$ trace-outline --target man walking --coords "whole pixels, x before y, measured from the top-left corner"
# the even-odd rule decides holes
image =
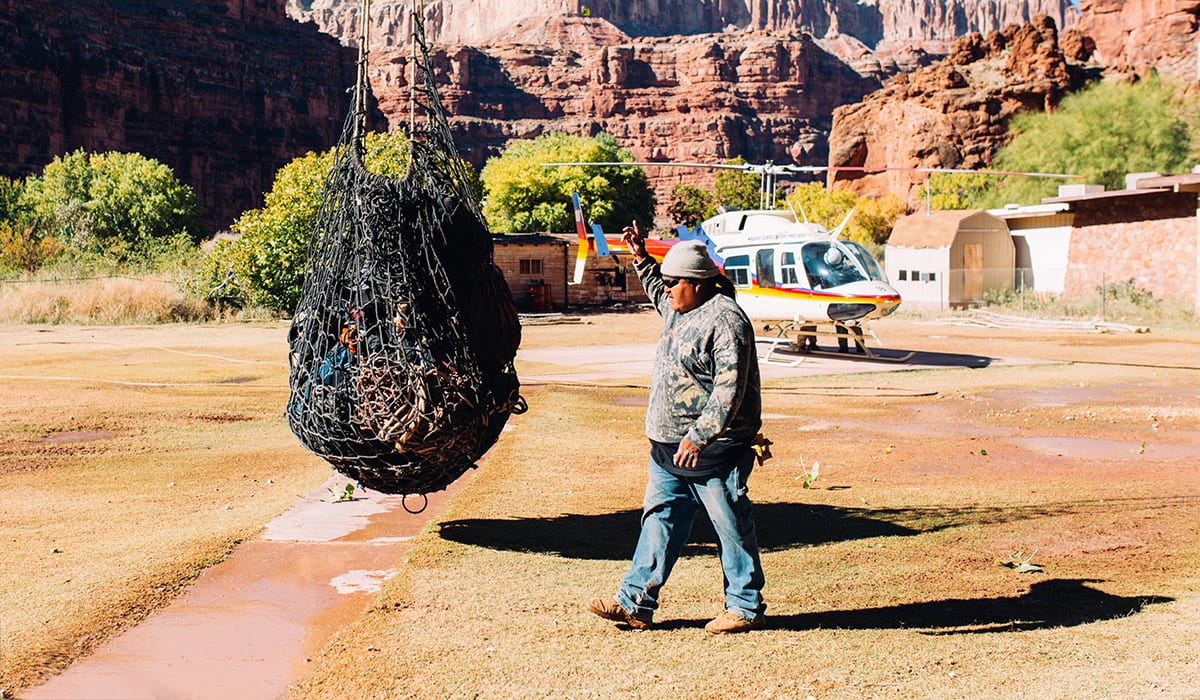
[[[746,482],[755,462],[754,441],[761,424],[760,383],[752,324],[734,300],[733,284],[718,270],[699,241],[687,241],[674,244],[659,266],[646,252],[645,241],[635,223],[624,230],[624,240],[635,259],[635,268],[648,296],[665,321],[655,357],[645,428],[651,447],[640,535],[629,570],[614,597],[593,599],[585,606],[600,617],[643,630],[652,626],[660,591],[687,542],[697,510],[703,507],[717,535],[719,555],[724,576],[725,610],[704,628],[714,634],[748,631],[763,625],[765,607],[761,593],[764,582]]]

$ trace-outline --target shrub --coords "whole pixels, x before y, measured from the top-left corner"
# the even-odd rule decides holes
[[[257,305],[279,312],[289,312],[298,301],[307,257],[307,248],[325,192],[325,178],[334,161],[335,149],[319,153],[310,153],[292,160],[277,172],[271,190],[265,195],[263,208],[246,211],[232,226],[234,237],[215,240],[202,262],[196,278],[188,287],[195,293],[221,308]],[[364,140],[366,165],[372,172],[394,178],[404,177],[409,159],[408,137],[400,131],[387,134],[368,133]]]
[[[119,261],[130,261],[149,252],[156,240],[182,235],[194,242],[204,236],[200,207],[191,189],[177,180],[169,167],[138,154],[120,153],[89,154],[79,150],[54,159],[44,170],[41,176],[27,179],[20,204],[35,221],[39,234],[56,238],[67,247],[80,251],[96,252]]]

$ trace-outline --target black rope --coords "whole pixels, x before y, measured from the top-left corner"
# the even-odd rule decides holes
[[[369,173],[356,139],[358,114],[351,108],[326,183],[325,194],[311,238],[303,287],[290,332],[289,425],[302,444],[366,487],[389,493],[422,494],[443,489],[469,469],[494,444],[510,414],[525,409],[513,363],[520,336],[520,326],[508,287],[494,262],[491,238],[472,187],[469,166],[458,156],[438,94],[419,15],[414,15],[417,67],[423,77],[424,130],[412,135],[410,169],[401,181]],[[367,90],[365,71],[360,71],[359,91]]]

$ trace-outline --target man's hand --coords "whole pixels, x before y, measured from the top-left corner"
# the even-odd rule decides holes
[[[698,461],[701,451],[698,447],[685,437],[680,443],[673,460],[675,466],[684,469],[696,469],[698,465]]]
[[[622,232],[622,240],[628,249],[634,256],[636,261],[640,262],[647,257],[647,253],[644,236],[640,233],[636,220],[631,225],[624,228]]]

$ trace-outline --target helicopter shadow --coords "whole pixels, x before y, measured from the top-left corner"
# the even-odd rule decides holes
[[[948,368],[980,368],[987,367],[998,360],[992,357],[963,353],[951,353],[893,348],[872,348],[870,355],[852,349],[843,352],[835,347],[818,346],[814,355],[869,364],[878,363],[908,367],[914,366]],[[783,348],[772,349],[772,355],[779,361],[799,360],[809,355],[798,350]]]
[[[1102,582],[1094,579],[1050,579],[1033,583],[1027,592],[1022,595],[972,599],[954,598],[878,607],[766,616],[766,628],[799,631],[826,629],[874,630],[911,629],[929,635],[976,634],[1022,631],[1074,626],[1125,617],[1142,611],[1149,605],[1172,602],[1174,598],[1159,596],[1120,596],[1107,593],[1088,584]],[[708,619],[663,620],[657,627],[668,629],[702,627]]]

